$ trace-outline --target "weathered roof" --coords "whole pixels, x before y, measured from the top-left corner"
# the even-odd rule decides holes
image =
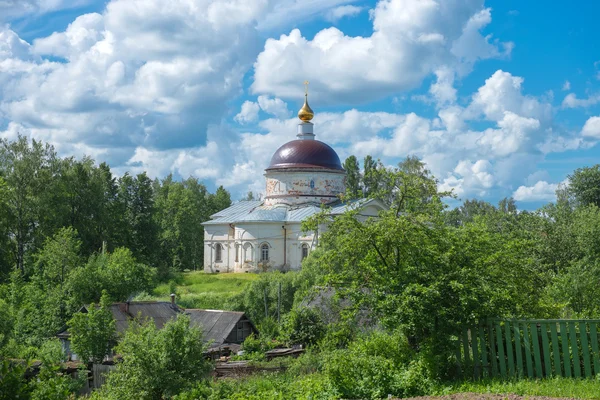
[[[253,200],[251,201],[240,201],[223,210],[220,211],[210,216],[212,218],[218,218],[231,216],[236,214],[248,212],[250,210],[263,204],[263,200]]]
[[[272,206],[265,206],[262,201],[244,201],[236,204],[214,215],[214,219],[204,222],[203,225],[213,225],[237,223],[252,222],[294,222],[298,223],[311,216],[320,212],[321,208],[315,205],[293,206],[280,205]],[[338,215],[343,213],[350,209],[366,206],[371,203],[375,203],[383,207],[382,203],[377,200],[359,199],[343,203],[340,202],[333,204],[330,213],[332,215]],[[244,205],[244,207],[239,206],[240,203],[250,203]]]
[[[158,302],[154,301],[121,303],[112,303],[110,310],[115,321],[116,333],[123,333],[127,330],[130,321],[139,316],[142,321],[151,318],[158,329],[160,329],[170,320],[175,318],[178,314],[183,312],[184,310],[175,305],[175,306],[168,302]],[[70,337],[68,329],[65,329],[56,336],[65,340]],[[80,308],[80,312],[87,313],[87,306]]]
[[[157,328],[160,329],[170,320],[176,318],[177,315],[183,311],[178,307],[173,305],[169,302],[129,302],[127,311],[127,303],[113,303],[111,306],[111,311],[116,323],[116,332],[121,333],[127,329],[131,320],[139,316],[142,320],[152,318]]]
[[[191,324],[201,327],[203,331],[203,337],[204,341],[213,341],[213,345],[219,345],[225,342],[232,330],[236,328],[238,322],[244,317],[244,313],[240,312],[216,310],[192,309],[186,309],[186,313],[190,315]]]

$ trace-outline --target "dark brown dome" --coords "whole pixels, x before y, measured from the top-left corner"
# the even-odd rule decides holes
[[[343,171],[340,160],[336,152],[328,145],[320,141],[314,140],[295,140],[287,143],[280,147],[273,155],[270,165],[267,170],[287,168],[323,168]]]

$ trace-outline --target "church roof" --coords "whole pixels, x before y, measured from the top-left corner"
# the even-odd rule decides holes
[[[280,147],[273,155],[267,171],[272,170],[288,168],[320,168],[336,170],[343,172],[344,170],[341,164],[339,157],[333,148],[323,142],[316,140],[293,140]]]
[[[203,223],[203,225],[213,225],[239,223],[264,222],[300,222],[311,216],[320,212],[322,208],[316,205],[308,205],[292,207],[279,205],[275,206],[264,206],[262,201],[241,201],[228,208],[212,216],[213,219]],[[350,209],[365,206],[372,202],[380,203],[378,200],[360,199],[344,203],[339,202],[333,205],[330,212],[331,215],[339,215]]]

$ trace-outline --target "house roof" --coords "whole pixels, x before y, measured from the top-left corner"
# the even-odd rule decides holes
[[[118,334],[124,333],[127,329],[130,321],[139,316],[143,320],[151,318],[158,329],[160,329],[170,320],[177,317],[176,316],[184,310],[168,302],[145,301],[143,302],[136,301],[127,303],[112,303],[110,310],[115,321],[115,327]],[[56,336],[65,339],[71,337],[67,329],[65,329]],[[80,312],[87,313],[87,306],[80,308]]]
[[[130,302],[127,311],[127,303],[113,303],[111,306],[111,312],[116,323],[116,331],[120,333],[124,332],[128,327],[131,320],[139,316],[143,319],[152,318],[156,327],[160,329],[171,319],[176,318],[176,315],[184,311],[178,307],[173,305],[169,302]]]
[[[202,328],[204,341],[213,341],[213,345],[219,345],[224,343],[232,330],[236,328],[238,322],[244,318],[244,312],[240,312],[216,310],[192,309],[186,309],[186,314],[190,315],[191,324],[198,326]]]
[[[242,201],[212,216],[213,219],[203,223],[203,225],[216,225],[238,223],[265,222],[282,222],[299,223],[311,216],[318,213],[322,210],[321,207],[312,204],[301,206],[287,206],[283,205],[269,206],[264,205],[262,201]],[[359,199],[346,202],[338,202],[333,204],[329,214],[334,215],[339,215],[351,209],[365,207],[372,204],[376,205],[382,209],[386,208],[384,204],[378,200],[372,199]]]

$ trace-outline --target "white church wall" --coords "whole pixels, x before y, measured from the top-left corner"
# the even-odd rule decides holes
[[[286,169],[267,171],[265,175],[266,177],[266,190],[265,205],[287,204],[291,205],[311,202],[324,203],[328,203],[336,199],[338,195],[345,192],[345,172],[325,171],[318,169],[309,169],[305,168],[301,170]]]
[[[309,253],[316,245],[314,233],[302,233],[300,223],[285,223],[281,222],[265,223],[241,223],[232,228],[226,225],[205,225],[205,241],[204,268],[205,272],[252,272],[270,270],[296,270],[300,269],[302,258],[302,245],[306,245]],[[268,245],[268,261],[262,261],[262,245]],[[217,245],[222,246],[221,259],[217,260]],[[286,236],[284,241],[284,231]]]

